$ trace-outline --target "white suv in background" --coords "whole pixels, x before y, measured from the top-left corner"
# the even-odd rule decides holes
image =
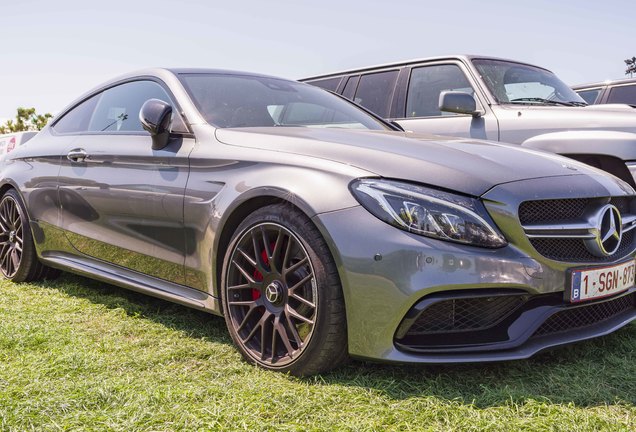
[[[395,122],[407,131],[484,139],[510,143],[561,154],[607,171],[636,187],[636,110],[625,104],[589,105],[553,73],[543,68],[515,61],[483,56],[454,55],[388,64],[311,77],[299,80],[337,93],[355,102],[387,120]]]

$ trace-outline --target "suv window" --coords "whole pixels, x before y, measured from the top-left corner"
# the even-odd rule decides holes
[[[608,98],[607,103],[613,103],[636,104],[636,85],[627,85],[615,87],[611,89]]]
[[[587,103],[590,104],[594,104],[601,90],[602,89],[591,89],[593,90],[589,90],[577,91],[578,95]]]
[[[322,79],[310,82],[313,85],[322,88],[326,90],[333,91],[335,92],[341,80],[341,77],[335,77],[337,78],[332,78]]]
[[[104,91],[96,107],[89,126],[89,131],[98,132],[122,132],[127,131],[142,132],[143,129],[139,119],[139,112],[143,104],[149,99],[156,98],[170,103],[171,100],[165,90],[158,83],[151,81],[136,81],[123,84]]]
[[[458,91],[468,93],[474,96],[474,91],[461,69],[456,65],[436,65],[432,66],[419,67],[412,70],[408,89],[407,98],[406,117],[418,117],[452,115],[458,115],[454,113],[440,111],[439,106],[439,99],[441,91]]]
[[[101,94],[98,94],[84,101],[71,110],[56,122],[52,127],[56,132],[65,134],[66,133],[73,133],[84,132],[88,130],[88,127],[92,114]]]
[[[354,101],[378,115],[385,118],[389,117],[390,107],[395,85],[399,72],[396,70],[363,75],[360,79],[355,96]]]
[[[342,96],[348,99],[353,100],[359,79],[359,76],[352,76],[348,78],[348,79],[344,89],[342,93]]]

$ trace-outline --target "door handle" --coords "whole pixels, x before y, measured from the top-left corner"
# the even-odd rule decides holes
[[[68,152],[67,157],[68,160],[72,162],[76,162],[81,163],[86,161],[89,157],[85,150],[80,148],[81,149],[74,149]]]

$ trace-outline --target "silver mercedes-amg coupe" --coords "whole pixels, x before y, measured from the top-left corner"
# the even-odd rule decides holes
[[[308,85],[267,76],[217,70],[155,69],[116,78],[76,100],[32,140],[4,156],[0,164],[0,268],[5,277],[16,282],[53,277],[59,268],[224,316],[234,343],[247,360],[268,369],[306,375],[327,371],[351,357],[394,362],[477,362],[526,358],[544,349],[610,333],[636,318],[635,259],[636,195],[628,184],[606,173],[562,157],[485,141],[419,136],[404,132],[336,95]]]

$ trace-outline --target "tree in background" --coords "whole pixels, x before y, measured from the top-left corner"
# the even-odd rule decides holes
[[[35,108],[27,108],[19,107],[17,110],[17,114],[15,120],[9,120],[4,124],[0,125],[0,134],[24,131],[37,131],[42,129],[47,123],[52,116],[50,113],[43,114],[37,114]]]
[[[625,72],[626,75],[629,74],[631,78],[635,72],[636,74],[636,57],[631,57],[633,58],[629,59],[624,60],[624,61],[627,66],[627,68]]]

